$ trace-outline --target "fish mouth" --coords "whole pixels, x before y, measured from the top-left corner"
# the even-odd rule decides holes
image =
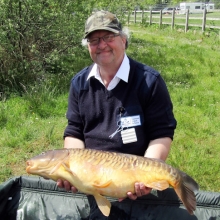
[[[33,162],[29,161],[27,161],[26,164],[26,172],[29,173],[30,173],[30,170],[33,166]]]
[[[26,171],[29,175],[30,174],[45,176],[46,174],[46,173],[50,172],[51,167],[49,162],[49,167],[48,164],[43,166],[38,166],[40,165],[36,162],[32,160],[28,160],[27,162],[26,160]]]

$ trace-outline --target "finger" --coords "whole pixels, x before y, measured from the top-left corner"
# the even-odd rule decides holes
[[[70,191],[71,190],[71,186],[69,182],[67,181],[63,181],[64,187],[66,191]]]
[[[73,186],[72,185],[71,190],[73,193],[77,193],[78,191],[78,189]]]
[[[140,187],[140,191],[142,195],[146,195],[150,193],[152,189],[148,187],[147,187],[142,183],[139,184]]]
[[[142,192],[140,187],[140,183],[135,183],[135,192],[137,196],[138,197],[142,196]]]
[[[137,199],[137,195],[130,192],[127,193],[128,198],[132,200],[136,200]]]
[[[147,194],[149,190],[147,189],[143,183],[141,183],[139,184],[140,190],[140,194],[142,195],[146,195]]]
[[[120,202],[124,200],[124,198],[119,198],[118,201]]]
[[[57,182],[57,186],[61,188],[64,188],[63,181],[60,179],[58,179]]]
[[[143,193],[143,195],[147,195],[147,194],[151,193],[152,188],[145,187],[145,189]]]

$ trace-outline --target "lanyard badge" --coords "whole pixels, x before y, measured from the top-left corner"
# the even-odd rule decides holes
[[[140,116],[141,115],[139,115],[124,117],[121,116],[123,112],[122,113],[122,109],[124,112],[124,107],[120,108],[120,117],[118,121],[117,120],[117,125],[118,127],[114,133],[109,136],[110,140],[111,139],[119,132],[121,132],[121,135],[123,144],[127,144],[129,143],[136,142],[137,140],[136,132],[134,127],[137,126],[141,125]]]

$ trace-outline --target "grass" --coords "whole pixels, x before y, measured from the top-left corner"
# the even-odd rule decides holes
[[[67,94],[54,97],[48,103],[48,99],[44,100],[46,90],[45,90],[39,103],[39,106],[36,105],[38,99],[40,99],[40,94],[36,95],[31,101],[29,96],[19,97],[15,97],[1,103],[0,114],[2,117],[0,128],[0,144],[1,148],[0,157],[0,180],[1,182],[12,176],[25,174],[25,161],[34,155],[46,150],[58,148],[61,148],[63,143],[62,138],[64,128],[66,124],[65,113],[67,106]],[[48,92],[48,97],[51,97]]]
[[[220,75],[219,71],[220,67],[220,38],[218,33],[212,32],[208,36],[199,30],[191,30],[186,33],[178,30],[171,31],[169,27],[160,30],[156,24],[149,27],[136,24],[128,27],[131,31],[131,43],[127,51],[128,55],[139,61],[147,64],[160,71],[167,84],[173,103],[175,116],[178,122],[172,147],[167,163],[184,171],[196,179],[200,186],[201,190],[212,191],[220,191],[220,174],[219,176],[220,165],[219,161],[220,155],[220,125],[219,121],[220,115]],[[23,97],[12,97],[7,100],[2,97],[0,108],[0,183],[13,176],[25,174],[25,161],[29,158],[45,150],[49,149],[62,148],[63,144],[62,134],[67,122],[65,118],[67,103],[68,92],[66,91],[60,95],[56,92],[59,88],[50,87],[47,85],[43,85],[36,90],[28,89]]]

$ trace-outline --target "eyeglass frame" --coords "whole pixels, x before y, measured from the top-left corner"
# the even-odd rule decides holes
[[[95,46],[99,45],[101,39],[106,43],[113,42],[115,38],[116,37],[122,35],[120,33],[116,34],[117,33],[110,33],[112,34],[107,34],[101,37],[96,37],[91,39],[90,41],[90,39],[87,38],[87,42],[90,44],[88,45]],[[110,41],[106,41],[105,37],[109,36],[112,35],[113,35],[113,39],[112,37]],[[98,39],[97,43],[93,44],[91,44],[91,41],[92,40],[95,40],[93,39]]]

